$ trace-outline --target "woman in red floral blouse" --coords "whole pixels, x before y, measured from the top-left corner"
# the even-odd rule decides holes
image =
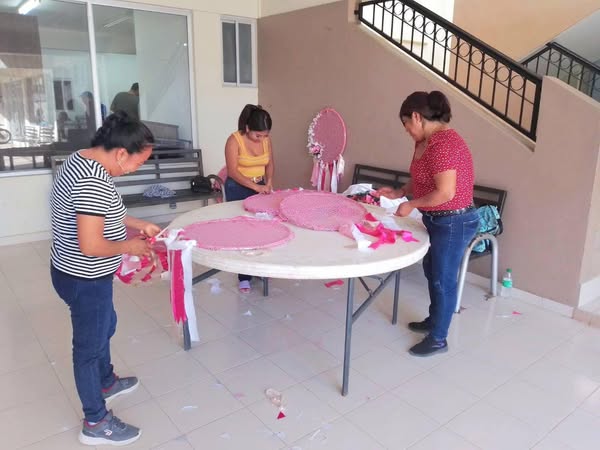
[[[424,356],[447,351],[447,336],[457,299],[457,278],[462,256],[467,246],[474,237],[479,226],[479,216],[473,205],[474,170],[470,151],[461,136],[449,126],[451,115],[451,108],[445,95],[438,91],[429,92],[415,92],[407,97],[400,109],[400,118],[406,130],[416,143],[410,168],[411,180],[399,190],[386,187],[380,189],[378,194],[393,198],[412,196],[411,200],[400,205],[395,215],[408,216],[415,207],[423,213],[423,222],[430,235],[430,248],[423,261],[424,272],[428,281],[430,301],[429,316],[420,322],[411,322],[408,326],[413,331],[427,334],[423,341],[412,347],[409,352],[416,356]]]

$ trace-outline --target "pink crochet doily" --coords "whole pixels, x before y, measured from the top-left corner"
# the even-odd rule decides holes
[[[243,206],[247,211],[255,213],[262,212],[275,216],[279,214],[279,208],[282,200],[287,197],[298,192],[297,190],[283,190],[281,191],[276,191],[270,194],[257,194],[247,198],[243,202]]]
[[[221,219],[190,224],[183,229],[183,234],[185,238],[196,240],[198,247],[211,250],[245,250],[274,247],[286,243],[294,237],[293,232],[285,225],[277,221],[263,220],[242,216],[228,219]]]
[[[361,222],[367,213],[366,209],[359,203],[341,195],[325,192],[301,191],[282,200],[280,206],[280,215],[289,222],[295,225],[305,228],[322,231],[337,231],[342,226]]]

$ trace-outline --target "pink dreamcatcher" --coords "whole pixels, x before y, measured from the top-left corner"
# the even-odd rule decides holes
[[[311,123],[308,130],[308,150],[310,155],[313,156],[313,169],[311,179],[311,183],[320,191],[330,190],[332,192],[337,193],[338,182],[344,171],[344,162],[343,155],[346,145],[346,127],[342,118],[338,112],[330,107],[320,110]]]

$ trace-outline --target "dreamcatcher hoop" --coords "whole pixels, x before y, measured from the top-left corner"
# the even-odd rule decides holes
[[[344,171],[344,161],[343,156],[346,146],[346,127],[343,119],[339,113],[333,108],[324,108],[315,116],[310,125],[308,131],[308,152],[313,158],[313,169],[311,178],[311,182],[319,191],[328,190],[337,193],[338,182]]]

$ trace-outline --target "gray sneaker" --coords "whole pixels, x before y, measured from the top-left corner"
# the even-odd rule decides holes
[[[123,422],[113,415],[111,409],[102,420],[94,425],[90,425],[84,419],[82,431],[79,436],[79,440],[82,444],[89,445],[105,445],[122,446],[131,444],[141,437],[141,430],[138,428]]]
[[[107,403],[113,400],[119,396],[125,394],[132,392],[138,388],[139,384],[139,380],[135,377],[127,377],[123,378],[115,377],[115,381],[112,386],[106,389],[103,389],[102,392],[105,402]]]

